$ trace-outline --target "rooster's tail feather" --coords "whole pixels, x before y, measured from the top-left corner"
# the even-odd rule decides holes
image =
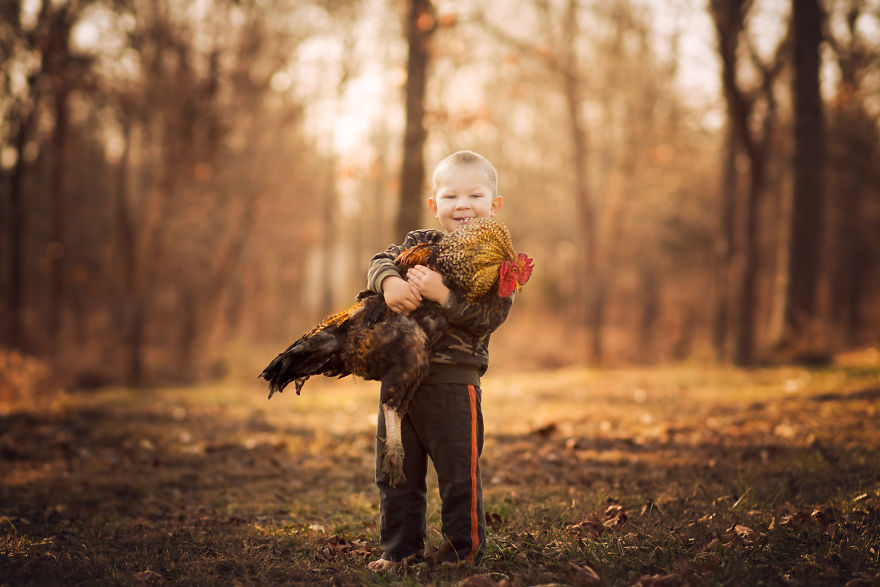
[[[269,399],[275,394],[282,392],[289,383],[293,381],[298,395],[307,379],[312,375],[324,373],[338,362],[339,343],[337,337],[331,333],[323,331],[317,331],[303,337],[298,340],[287,349],[274,358],[259,376],[269,382],[270,391]]]

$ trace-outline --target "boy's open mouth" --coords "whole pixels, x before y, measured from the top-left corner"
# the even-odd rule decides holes
[[[468,222],[473,219],[473,217],[465,217],[461,218],[454,218],[452,219],[461,224],[469,223]]]

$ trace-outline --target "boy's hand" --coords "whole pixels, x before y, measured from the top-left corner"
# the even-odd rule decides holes
[[[395,313],[406,315],[418,308],[422,300],[422,296],[417,286],[399,277],[393,276],[389,276],[382,281],[381,286],[387,306]]]
[[[422,265],[418,265],[408,270],[407,275],[408,280],[417,287],[423,297],[429,300],[434,301],[442,305],[447,301],[450,291],[443,283],[441,274]]]

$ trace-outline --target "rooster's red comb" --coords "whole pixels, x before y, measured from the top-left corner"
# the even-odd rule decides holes
[[[525,284],[528,280],[534,268],[534,260],[523,253],[518,253],[518,257],[522,270],[520,277],[520,283]]]

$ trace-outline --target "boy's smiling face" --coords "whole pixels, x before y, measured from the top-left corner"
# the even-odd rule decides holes
[[[438,181],[435,194],[428,201],[429,207],[443,229],[449,232],[455,231],[474,218],[488,218],[494,216],[501,207],[502,198],[494,193],[484,170],[474,164],[460,164],[447,171]]]

